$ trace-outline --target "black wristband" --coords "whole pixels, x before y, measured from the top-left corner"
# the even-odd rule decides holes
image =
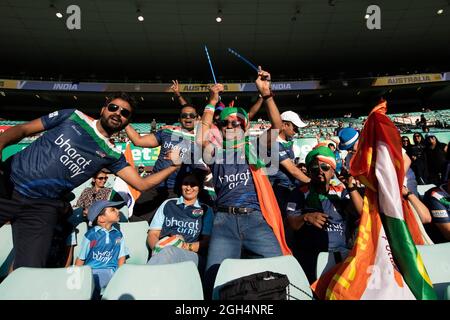
[[[262,96],[263,100],[266,100],[274,96],[272,92],[268,95]]]
[[[357,190],[357,188],[358,187],[355,186],[347,188],[347,191],[350,192]]]

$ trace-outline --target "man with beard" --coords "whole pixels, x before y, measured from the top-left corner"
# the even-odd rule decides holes
[[[350,176],[340,177],[344,185],[333,186],[329,183],[335,174],[336,162],[334,154],[328,147],[320,146],[309,152],[305,160],[311,181],[309,190],[304,193],[298,189],[294,190],[287,205],[288,223],[295,232],[295,246],[293,246],[293,252],[311,283],[316,279],[315,271],[319,252],[333,252],[337,258],[342,258],[341,254],[346,255],[351,245],[350,241],[353,231],[350,227],[351,219],[356,220],[363,207],[363,200],[356,187],[354,179]]]
[[[14,268],[23,267],[45,267],[57,218],[67,205],[65,195],[89,179],[101,169],[105,167],[135,188],[142,191],[152,188],[178,169],[173,165],[155,175],[144,178],[139,177],[135,169],[130,167],[122,153],[109,142],[111,135],[121,130],[129,123],[135,101],[125,93],[120,93],[109,99],[101,111],[99,120],[93,120],[78,110],[68,109],[57,111],[27,123],[12,127],[0,136],[0,152],[7,146],[17,142],[24,138],[45,131],[43,135],[26,148],[12,157],[2,164],[5,191],[0,200],[0,228],[6,221],[11,221],[15,259]]]

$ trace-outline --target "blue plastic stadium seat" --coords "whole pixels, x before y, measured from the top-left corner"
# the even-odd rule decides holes
[[[148,222],[144,221],[137,222],[128,222],[120,223],[119,225],[125,241],[125,245],[127,246],[129,250],[130,256],[126,263],[129,264],[146,264],[148,260],[149,255],[149,251],[147,245]]]
[[[203,293],[201,281],[196,265],[191,261],[162,265],[138,265],[126,264],[119,268],[114,275],[103,293],[102,300],[203,300]]]
[[[299,300],[312,300],[312,293],[308,281],[304,272],[297,260],[292,256],[289,255],[283,256],[269,258],[249,259],[225,259],[220,266],[215,280],[213,294],[213,299],[216,300],[219,298],[219,292],[221,285],[238,278],[260,272],[269,271],[287,275],[289,282],[295,286],[290,286],[290,299]]]
[[[445,292],[449,290],[447,289],[450,284],[450,242],[444,243],[431,245],[417,246],[429,276],[433,284],[435,290],[439,299],[445,299]]]
[[[27,268],[23,267],[15,270],[0,284],[0,300],[90,300],[94,289],[94,284],[91,267],[87,266],[80,267],[60,268]]]
[[[12,233],[12,229],[10,224],[4,224],[0,229],[0,278],[7,276],[10,267],[13,260],[13,248]]]

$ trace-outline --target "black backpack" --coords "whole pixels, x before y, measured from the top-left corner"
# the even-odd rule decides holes
[[[286,275],[267,271],[246,276],[233,280],[222,285],[219,291],[219,298],[222,300],[286,300],[288,295],[288,287],[290,283],[288,278]]]

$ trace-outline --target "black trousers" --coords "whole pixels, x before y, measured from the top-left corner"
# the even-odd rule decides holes
[[[4,198],[0,198],[0,227],[4,225],[6,222],[10,222],[12,227],[14,252],[14,269],[21,267],[45,267],[51,245],[53,235],[59,214],[61,214],[67,209],[67,203],[61,200],[39,199],[28,198],[14,191],[10,197]]]

